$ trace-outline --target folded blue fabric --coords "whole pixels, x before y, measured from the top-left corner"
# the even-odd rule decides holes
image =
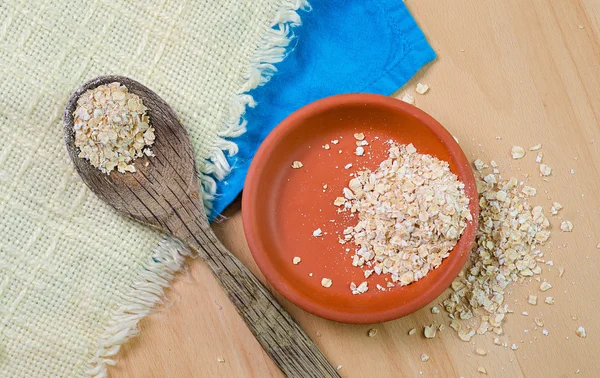
[[[251,94],[257,103],[256,107],[248,109],[245,116],[247,120],[247,132],[234,140],[239,146],[238,154],[228,159],[233,170],[226,179],[218,183],[217,195],[211,216],[212,220],[241,193],[251,160],[259,146],[272,129],[290,114],[304,105],[322,98],[338,94],[360,92],[390,95],[411,78],[421,67],[435,58],[435,53],[401,0],[311,0],[312,11],[301,12],[302,26],[294,30],[296,37],[292,42],[287,56],[284,61],[276,65],[278,71],[266,85],[253,90]]]

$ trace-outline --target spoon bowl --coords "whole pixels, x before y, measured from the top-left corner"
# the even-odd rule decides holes
[[[89,81],[72,94],[66,106],[63,121],[67,150],[81,178],[96,195],[126,216],[174,234],[178,225],[176,212],[189,204],[185,197],[199,199],[199,190],[191,143],[188,136],[171,107],[155,93],[135,80],[118,76],[102,76]],[[73,128],[74,124],[73,114],[77,106],[77,101],[81,95],[87,91],[114,82],[118,82],[127,87],[130,92],[139,96],[146,107],[152,125],[155,129],[155,141],[151,149],[156,156],[150,158],[145,155],[135,160],[136,172],[124,174],[115,170],[108,174],[102,172],[93,166],[86,160],[78,157],[79,150],[75,145]],[[198,211],[203,212],[203,208],[199,207]]]

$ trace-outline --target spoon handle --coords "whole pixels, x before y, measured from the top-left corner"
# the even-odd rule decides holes
[[[233,304],[263,348],[287,377],[339,377],[335,368],[331,366],[319,349],[309,337],[296,323],[272,294],[244,265],[223,246],[211,229],[203,214],[198,211],[195,203],[197,209],[192,209],[194,216],[190,223],[186,223],[185,232],[176,232],[177,236],[200,255],[208,265]]]

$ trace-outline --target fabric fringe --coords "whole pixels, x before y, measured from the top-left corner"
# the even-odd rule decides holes
[[[185,261],[185,257],[191,254],[177,239],[167,237],[161,241],[152,255],[144,265],[136,281],[132,283],[131,290],[122,299],[121,305],[112,316],[111,320],[98,341],[98,349],[90,362],[90,366],[85,372],[86,376],[102,378],[107,376],[107,366],[113,366],[117,363],[113,358],[118,352],[123,344],[138,333],[137,325],[140,320],[151,312],[155,305],[161,302],[164,296],[164,289],[168,287],[175,274],[181,269]]]
[[[283,0],[272,22],[271,26],[259,41],[257,50],[244,76],[244,82],[239,92],[232,99],[228,119],[218,133],[218,137],[209,154],[198,163],[198,175],[203,191],[204,204],[209,212],[216,193],[216,180],[222,180],[229,174],[231,167],[226,157],[235,155],[238,151],[238,145],[229,139],[243,135],[246,131],[246,122],[243,118],[247,108],[256,106],[254,99],[247,92],[268,82],[278,69],[273,65],[285,59],[286,49],[293,35],[291,29],[302,24],[297,10],[302,9],[308,10],[310,6],[306,0]],[[180,242],[167,236],[161,242],[144,266],[137,281],[133,283],[130,292],[123,298],[121,306],[114,313],[110,322],[98,341],[98,349],[91,360],[89,368],[84,372],[88,376],[103,378],[107,376],[107,368],[116,364],[114,358],[122,345],[139,332],[137,327],[140,320],[151,313],[156,304],[160,303],[164,295],[164,289],[168,287],[175,274],[182,268],[186,257],[191,254]]]
[[[218,133],[218,136],[210,151],[203,161],[198,164],[198,173],[203,190],[204,204],[209,214],[212,207],[212,202],[216,196],[217,182],[222,180],[232,171],[226,156],[233,157],[238,151],[238,145],[230,139],[243,135],[246,131],[246,122],[243,117],[248,107],[253,107],[257,104],[248,92],[267,83],[277,70],[275,64],[282,61],[285,57],[287,48],[293,36],[292,28],[301,25],[301,19],[297,12],[299,9],[310,10],[310,4],[304,0],[283,0],[272,22],[271,26],[258,42],[258,47],[244,75],[244,82],[238,93],[232,99],[227,120]]]

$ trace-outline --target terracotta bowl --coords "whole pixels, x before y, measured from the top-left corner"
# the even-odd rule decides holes
[[[303,309],[324,318],[347,323],[377,323],[402,317],[423,307],[434,300],[451,284],[465,264],[474,243],[479,211],[475,179],[467,158],[451,134],[429,115],[417,108],[394,98],[367,94],[351,94],[330,97],[305,106],[288,117],[268,136],[259,149],[250,167],[244,189],[242,207],[244,231],[252,254],[258,266],[269,282],[286,298]],[[362,168],[376,169],[379,163],[387,157],[386,141],[391,139],[402,144],[412,143],[420,153],[429,154],[449,162],[451,169],[466,186],[465,190],[470,200],[470,210],[474,220],[470,222],[456,246],[440,266],[415,283],[382,291],[376,289],[376,283],[386,287],[385,275],[368,277],[369,291],[360,295],[353,295],[349,288],[351,282],[358,284],[364,280],[363,269],[351,266],[353,244],[340,245],[337,238],[347,226],[355,224],[357,219],[335,212],[338,208],[332,204],[348,183],[351,174]],[[356,142],[353,133],[363,133],[369,143],[363,156],[355,156]],[[326,288],[321,285],[322,278],[330,278],[333,286]],[[295,161],[303,162],[303,168],[293,170],[290,165]],[[312,232],[319,227],[323,232],[323,237],[314,237]],[[291,262],[295,256],[302,258],[297,266]],[[328,143],[331,149],[322,148]],[[352,168],[344,169],[351,162]]]

